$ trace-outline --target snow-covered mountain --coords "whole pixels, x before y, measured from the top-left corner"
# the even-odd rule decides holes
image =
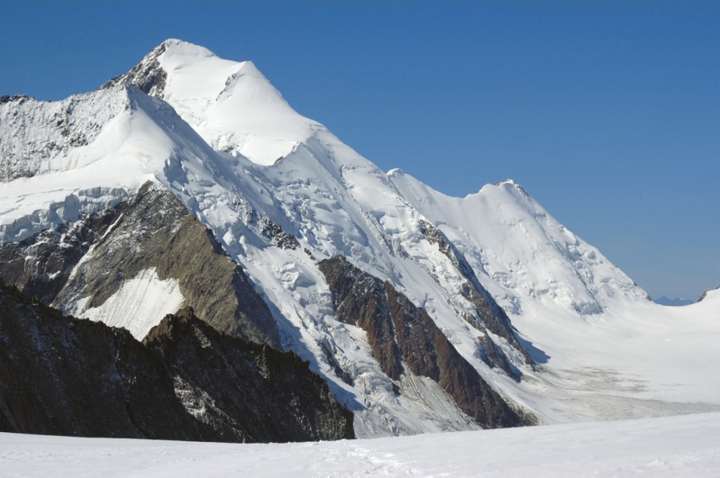
[[[188,278],[207,270],[189,260],[183,267],[156,269],[171,259],[151,257],[144,268],[121,259],[148,250],[158,230],[173,244],[186,214],[210,230],[213,244],[240,268],[272,313],[273,327],[259,327],[254,339],[275,343],[268,330],[277,330],[277,346],[295,352],[328,381],[337,398],[355,413],[355,433],[361,437],[517,424],[720,409],[720,380],[711,368],[720,356],[715,345],[720,337],[720,297],[713,295],[688,307],[668,308],[650,302],[646,293],[603,255],[559,223],[520,186],[510,180],[485,187],[464,198],[447,197],[400,170],[383,171],[334,136],[326,127],[295,112],[252,63],[220,59],[207,49],[178,40],[166,40],[134,67],[96,91],[55,103],[22,97],[0,99],[0,241],[24,262],[24,279],[59,275],[52,302],[67,312],[127,327],[140,338],[152,325],[157,303],[198,306],[198,285]],[[41,268],[32,254],[47,237],[41,231],[83,226],[90,216],[112,210],[120,223],[88,242],[62,274],[46,261]],[[146,182],[179,200],[178,229],[163,223],[137,240],[123,213]],[[112,250],[123,252],[112,267],[125,271],[116,281],[103,280],[104,259]],[[122,323],[108,319],[127,309],[138,311],[142,326],[123,316]],[[250,293],[243,287],[233,289],[240,299]],[[239,298],[238,317],[248,317]],[[243,334],[243,326],[228,327],[234,333]],[[452,370],[464,370],[460,380]]]
[[[171,38],[155,48],[127,73],[110,81],[106,86],[118,84],[133,84],[150,95],[165,100],[215,149],[246,157],[258,164],[269,165],[286,156],[302,143],[306,142],[321,125],[300,115],[291,108],[278,92],[251,61],[236,62],[219,58],[206,48]]]

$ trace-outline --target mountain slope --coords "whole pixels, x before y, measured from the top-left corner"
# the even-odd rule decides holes
[[[278,332],[272,315],[242,269],[225,255],[204,226],[194,218],[173,194],[152,183],[146,183],[133,198],[99,214],[95,214],[54,230],[48,230],[19,242],[0,247],[0,274],[5,281],[47,304],[53,304],[67,313],[126,328],[140,341],[167,314],[175,312],[182,306],[193,307],[201,318],[219,331],[260,343],[278,345]]]
[[[336,397],[355,413],[355,432],[360,436],[466,429],[501,421],[495,415],[468,415],[459,398],[447,392],[438,375],[414,367],[406,355],[391,369],[379,359],[367,329],[354,317],[342,317],[331,286],[320,263],[339,255],[356,269],[388,285],[429,319],[446,340],[432,341],[431,357],[446,341],[503,402],[520,415],[547,422],[707,410],[720,406],[719,385],[706,367],[718,358],[714,345],[719,337],[716,303],[671,310],[651,303],[644,292],[598,251],[560,224],[519,186],[511,181],[488,186],[465,198],[450,198],[397,170],[386,173],[339,140],[326,128],[295,113],[252,63],[222,60],[204,48],[170,39],[154,49],[127,73],[110,81],[100,91],[78,96],[75,103],[106,98],[108,110],[97,114],[99,129],[78,123],[70,130],[84,132],[89,144],[68,144],[54,151],[50,166],[36,167],[37,161],[24,159],[55,140],[51,113],[59,108],[56,103],[35,103],[30,114],[19,98],[0,103],[0,118],[20,114],[41,139],[30,143],[16,122],[0,124],[4,137],[15,138],[20,150],[0,194],[0,242],[11,243],[30,238],[41,244],[40,231],[65,225],[137,199],[141,185],[149,181],[177,197],[187,212],[208,230],[222,253],[239,265],[275,320],[278,346],[298,354],[326,379]],[[180,306],[175,285],[148,270],[141,277],[129,258],[104,263],[85,249],[79,263],[129,271],[118,283],[122,305],[150,286],[170,299],[162,302],[172,309]],[[12,277],[40,277],[16,255]],[[73,309],[78,301],[60,293],[57,305],[82,314],[94,308]],[[148,328],[139,320],[123,324],[141,335]],[[162,264],[163,251],[155,249],[147,264]],[[43,283],[64,278],[68,268],[56,266],[57,277]],[[141,306],[148,317],[156,305]]]
[[[61,315],[54,309],[35,303],[15,289],[0,285],[0,403],[0,429],[4,431],[87,436],[108,436],[223,441],[279,441],[351,438],[352,415],[333,400],[326,385],[295,356],[221,334],[197,319],[190,309],[183,309],[177,316],[169,315],[150,333],[144,344],[134,340],[127,331]],[[267,421],[272,413],[278,420]]]
[[[150,248],[156,256],[142,255],[147,246],[133,246],[134,236],[143,237],[143,222],[118,217],[119,225],[106,236],[96,234],[97,252],[86,245],[79,249],[86,254],[69,273],[40,267],[28,270],[24,252],[44,244],[45,238],[31,234],[48,227],[59,227],[57,246],[64,244],[63,225],[75,220],[86,221],[87,215],[105,209],[85,199],[85,191],[102,189],[106,177],[95,175],[96,169],[112,169],[121,157],[129,158],[122,176],[106,176],[112,183],[113,202],[138,202],[138,186],[149,179],[174,193],[196,217],[208,226],[227,254],[246,268],[271,307],[280,330],[282,345],[310,361],[314,369],[327,376],[339,399],[356,411],[357,429],[369,434],[469,428],[474,424],[431,379],[409,376],[402,385],[397,385],[381,371],[361,337],[334,319],[326,287],[312,256],[283,228],[298,232],[285,213],[284,205],[269,192],[277,188],[248,161],[215,152],[163,103],[147,97],[138,89],[117,84],[112,90],[127,101],[128,109],[110,119],[93,143],[111,144],[115,147],[88,165],[68,170],[53,170],[8,182],[8,203],[39,207],[26,217],[22,206],[6,210],[4,231],[7,247],[16,249],[14,266],[5,279],[16,280],[18,272],[31,282],[68,280],[53,302],[65,310],[127,327],[140,336],[161,316],[188,299],[176,275],[170,280],[151,264],[162,264],[163,248]],[[173,205],[158,226],[175,231]],[[60,164],[71,164],[79,149],[70,149],[59,158]],[[56,214],[57,205],[69,202],[75,206],[70,213]],[[130,306],[138,312],[130,321],[119,312]],[[109,269],[121,274],[117,281],[97,273]],[[139,270],[137,261],[144,256],[147,267]],[[133,157],[129,152],[143,146],[143,153]],[[191,288],[190,294],[200,298],[203,291]],[[30,240],[18,249],[13,240]],[[272,297],[276,290],[293,298]],[[120,243],[119,254],[97,253],[116,249]],[[95,279],[88,281],[84,270],[89,270]],[[103,285],[99,290],[92,282],[99,279]],[[350,387],[341,377],[352,376]],[[298,286],[309,295],[296,294]],[[251,335],[249,330],[237,330],[242,335]],[[137,230],[127,229],[126,224],[135,224]],[[149,237],[157,242],[155,229]],[[158,302],[144,298],[163,297]]]
[[[596,249],[585,242],[559,223],[520,186],[511,180],[494,185],[486,185],[477,193],[461,198],[453,198],[436,191],[400,170],[393,170],[387,174],[403,197],[438,225],[460,250],[466,252],[473,268],[482,271],[494,285],[499,285],[500,289],[492,292],[503,297],[502,305],[515,313],[522,314],[523,307],[535,301],[572,310],[582,315],[599,314],[614,300],[645,301],[648,295]]]
[[[140,63],[129,72],[110,81],[106,86],[121,84],[134,84],[147,93],[166,101],[215,149],[244,156],[259,164],[268,165],[285,156],[301,143],[307,140],[320,125],[296,113],[251,61],[238,62],[221,59],[205,48],[175,39],[169,39],[158,46],[142,59]]]
[[[500,427],[532,423],[519,416],[478,375],[476,370],[462,358],[423,309],[418,309],[404,296],[396,291],[389,282],[383,282],[355,268],[342,256],[320,262],[319,266],[331,289],[337,316],[340,320],[359,326],[365,330],[375,358],[379,361],[384,372],[393,379],[398,379],[409,371],[415,375],[429,377],[438,383],[454,400],[458,407],[484,427]]]

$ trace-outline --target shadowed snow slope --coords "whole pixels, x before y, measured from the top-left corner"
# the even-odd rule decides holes
[[[386,173],[343,143],[325,127],[296,113],[252,63],[223,60],[204,48],[177,40],[166,40],[134,67],[94,92],[51,103],[19,98],[0,102],[0,137],[9,147],[0,189],[0,243],[17,241],[59,224],[75,222],[135,195],[139,186],[149,180],[175,194],[191,214],[210,230],[225,255],[240,264],[267,303],[277,323],[281,346],[298,354],[326,379],[339,400],[354,411],[356,435],[366,436],[469,429],[478,426],[436,381],[413,373],[407,362],[398,364],[391,377],[383,369],[364,329],[338,318],[333,295],[317,262],[339,256],[424,310],[440,332],[453,347],[483,381],[519,413],[544,423],[720,410],[720,375],[714,370],[720,356],[720,302],[712,292],[699,304],[670,308],[649,302],[647,294],[601,253],[565,228],[513,181],[488,186],[464,198],[449,198],[397,169]],[[142,330],[142,324],[124,324]]]
[[[244,476],[277,478],[386,476],[401,477],[568,477],[597,476],[630,477],[715,477],[720,475],[720,414],[705,414],[677,417],[511,429],[424,435],[409,437],[295,444],[240,445],[116,439],[92,439],[0,434],[0,466],[8,476],[41,477],[52,475],[83,477],[206,477]]]

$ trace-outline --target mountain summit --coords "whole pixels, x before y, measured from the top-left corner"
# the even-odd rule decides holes
[[[189,305],[203,322],[227,335],[296,354],[326,381],[334,397],[353,413],[355,436],[371,436],[661,414],[720,409],[720,377],[702,365],[718,362],[718,294],[686,307],[668,308],[650,302],[646,293],[596,249],[561,224],[522,187],[511,180],[485,186],[465,198],[448,197],[401,170],[384,171],[345,144],[323,126],[296,113],[252,63],[221,59],[205,48],[174,39],[162,42],[127,72],[95,91],[52,103],[14,96],[0,101],[0,279],[67,313],[127,329],[139,340],[167,315]]]
[[[285,156],[301,143],[305,142],[320,125],[296,113],[267,79],[251,61],[236,62],[219,58],[206,48],[176,39],[168,39],[156,47],[127,73],[109,82],[106,86],[120,84],[136,86],[149,95],[161,98],[169,104],[215,149],[246,157],[257,164],[268,165]]]

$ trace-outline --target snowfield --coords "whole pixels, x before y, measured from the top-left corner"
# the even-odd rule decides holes
[[[149,478],[164,477],[343,477],[375,476],[412,477],[568,477],[601,476],[626,477],[720,476],[720,413],[660,418],[465,432],[331,442],[249,445],[116,439],[99,439],[0,434],[0,473],[4,477],[44,477],[48,476]]]

